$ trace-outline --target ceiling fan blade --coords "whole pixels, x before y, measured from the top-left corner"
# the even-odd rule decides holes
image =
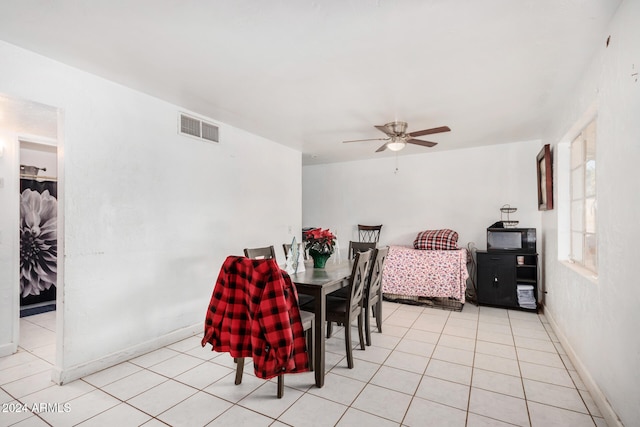
[[[391,137],[392,136],[394,136],[394,133],[385,126],[376,125],[374,127],[387,135]]]
[[[409,139],[405,142],[412,144],[428,147],[432,147],[438,144],[439,143],[429,141],[425,141],[416,139]]]
[[[381,152],[386,150],[387,149],[387,145],[385,142],[385,144],[381,146],[381,147],[376,150],[376,152]]]
[[[374,138],[370,139],[363,139],[353,140],[341,141],[344,143],[359,142],[364,141],[381,140],[387,140],[390,138]]]
[[[447,132],[451,130],[448,126],[440,126],[442,127],[438,127],[424,130],[407,133],[407,136],[412,137],[416,137],[421,136],[438,133],[445,132]]]

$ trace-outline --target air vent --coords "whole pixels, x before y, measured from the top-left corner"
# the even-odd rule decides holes
[[[201,135],[200,131],[201,123],[199,120],[183,115],[181,115],[180,118],[181,119],[180,130],[181,133],[197,137],[200,137]]]
[[[180,112],[179,117],[179,133],[188,136],[213,142],[219,142],[219,127],[212,123],[207,122],[185,114]]]
[[[219,129],[217,126],[204,122],[201,123],[202,131],[202,138],[211,141],[215,142],[219,142]]]

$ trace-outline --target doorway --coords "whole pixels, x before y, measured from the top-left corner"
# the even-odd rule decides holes
[[[0,94],[0,136],[2,147],[0,158],[0,200],[3,206],[3,214],[0,220],[0,258],[4,267],[0,273],[0,287],[2,311],[0,326],[0,356],[11,354],[22,348],[55,367],[59,345],[62,341],[60,330],[62,320],[57,311],[61,309],[61,276],[58,272],[62,263],[58,250],[62,253],[61,217],[63,210],[57,199],[61,189],[57,174],[62,162],[59,144],[61,132],[61,113],[58,108]],[[25,207],[31,207],[32,211],[25,214]]]

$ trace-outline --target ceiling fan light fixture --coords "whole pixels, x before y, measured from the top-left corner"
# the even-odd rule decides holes
[[[403,149],[406,145],[406,142],[401,138],[393,137],[389,143],[387,143],[387,148],[392,151],[399,151]]]
[[[406,130],[408,125],[406,122],[400,121],[395,121],[386,124],[385,127],[390,130],[393,134],[398,135],[402,135],[406,133]]]
[[[427,141],[415,138],[421,136],[447,132],[451,130],[448,126],[443,126],[406,133],[407,123],[400,121],[395,121],[380,125],[373,126],[378,130],[385,134],[386,138],[373,138],[352,140],[342,141],[345,143],[365,141],[382,140],[386,141],[385,144],[378,148],[375,152],[382,152],[388,149],[395,152],[402,150],[408,144],[416,145],[426,147],[432,147],[438,144],[437,142]]]

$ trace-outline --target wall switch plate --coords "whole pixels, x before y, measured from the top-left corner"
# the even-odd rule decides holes
[[[2,177],[0,177],[0,188],[3,188],[4,186],[4,178]]]

